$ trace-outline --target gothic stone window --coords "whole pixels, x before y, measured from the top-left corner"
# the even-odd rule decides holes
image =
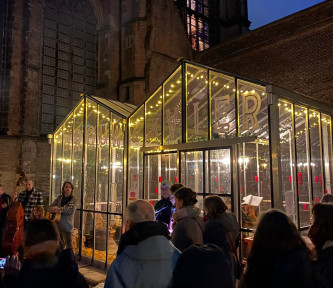
[[[41,92],[42,96],[41,113],[42,117],[41,124],[41,134],[45,134],[52,133],[56,128],[65,118],[80,98],[81,93],[95,94],[96,84],[97,58],[97,40],[96,21],[93,10],[89,0],[46,0],[44,8],[43,45],[42,60],[42,83]]]

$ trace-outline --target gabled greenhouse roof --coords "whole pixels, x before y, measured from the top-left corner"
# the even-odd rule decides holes
[[[106,99],[91,95],[87,96],[91,98],[92,98],[96,101],[119,114],[121,115],[119,116],[124,116],[124,118],[128,118],[132,112],[136,109],[136,106],[132,105],[133,104],[123,103],[118,101],[110,100]]]
[[[118,101],[110,100],[99,97],[92,95],[87,94],[83,94],[83,96],[81,100],[74,106],[72,110],[61,123],[53,133],[54,134],[58,131],[67,120],[73,112],[81,104],[85,97],[93,101],[107,109],[111,112],[116,114],[121,117],[125,119],[129,117],[133,112],[136,108],[136,106],[128,103],[123,103]]]
[[[139,149],[143,147],[150,149],[154,146],[158,151],[162,145],[167,151],[173,145],[184,143],[202,142],[214,140],[224,141],[231,138],[252,136],[263,142],[270,140],[268,123],[269,109],[277,109],[277,101],[283,99],[292,103],[297,103],[332,115],[331,109],[319,102],[294,92],[288,91],[270,84],[246,78],[188,61],[183,61],[161,84],[129,117],[129,133],[130,145],[134,149]]]

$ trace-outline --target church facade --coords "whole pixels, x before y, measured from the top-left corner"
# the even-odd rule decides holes
[[[246,32],[250,24],[247,18],[247,1],[197,0],[199,1],[131,0],[116,1],[110,0],[3,0],[0,5],[0,43],[1,55],[0,78],[0,154],[2,160],[0,164],[0,182],[10,194],[14,187],[19,173],[24,171],[28,177],[35,180],[36,187],[48,194],[49,186],[49,163],[50,147],[47,136],[59,126],[84,93],[137,105],[143,101],[178,64],[181,58],[192,59],[194,54],[220,42]]]

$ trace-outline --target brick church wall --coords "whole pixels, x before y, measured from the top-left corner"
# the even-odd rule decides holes
[[[245,35],[236,38],[199,54],[195,60],[203,64],[219,69],[254,79],[264,81],[286,89],[294,91],[328,104],[333,105],[332,89],[333,85],[333,59],[332,55],[333,39],[333,1],[325,1],[325,2],[255,30]]]

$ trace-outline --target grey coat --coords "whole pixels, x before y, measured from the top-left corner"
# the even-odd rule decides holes
[[[174,213],[173,216],[174,221],[173,224],[173,231],[171,240],[178,249],[182,251],[188,247],[194,244],[203,244],[203,240],[204,224],[202,217],[199,216],[201,212],[199,208],[191,206],[187,206]]]
[[[77,207],[78,203],[77,199],[73,196],[71,200],[65,205],[62,207],[61,216],[59,224],[59,228],[60,232],[73,232],[74,230],[74,221],[75,211]],[[57,206],[60,207],[63,196],[64,195],[59,195],[53,202],[50,206],[51,207]]]
[[[159,235],[155,236],[151,236],[135,245],[128,245],[124,250],[113,262],[108,272],[104,288],[143,288],[164,288],[171,287],[173,271],[175,267],[180,254],[179,250],[175,248],[173,244],[163,235]]]

